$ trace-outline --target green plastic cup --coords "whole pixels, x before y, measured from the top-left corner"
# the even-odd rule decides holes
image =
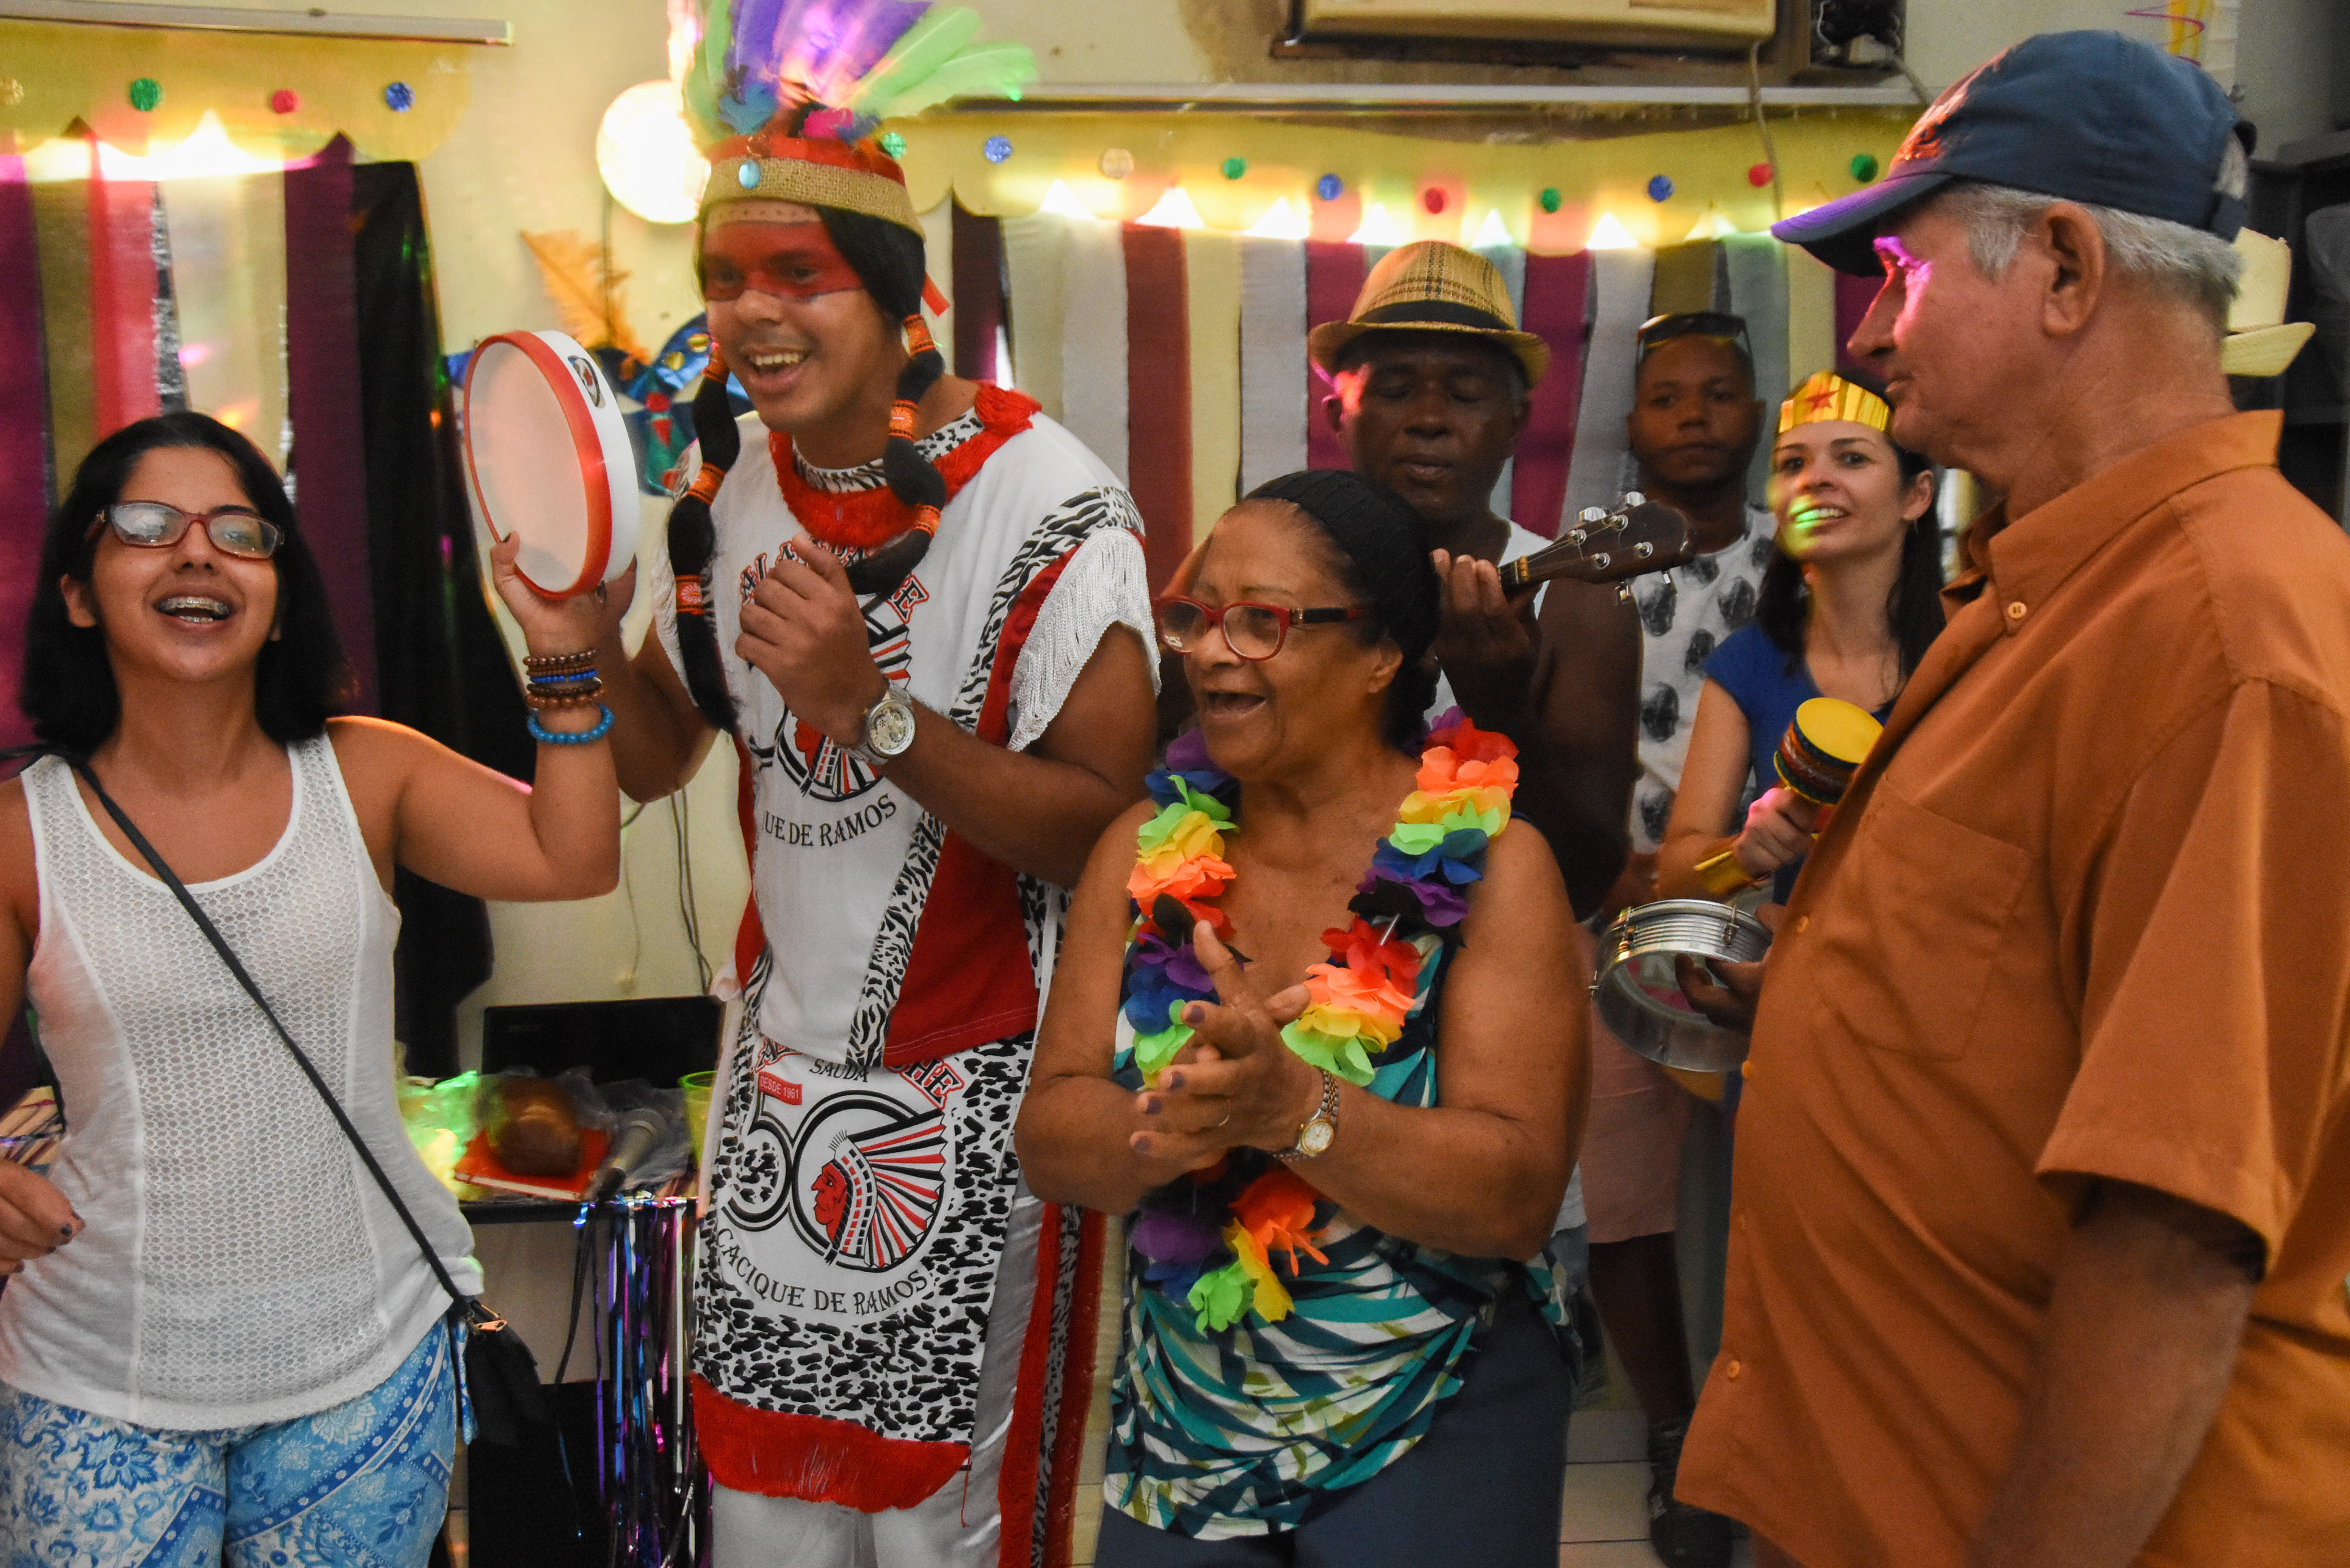
[[[678,1082],[684,1098],[685,1111],[692,1143],[693,1159],[698,1164],[704,1143],[707,1119],[715,1077],[714,1070],[686,1075]]]

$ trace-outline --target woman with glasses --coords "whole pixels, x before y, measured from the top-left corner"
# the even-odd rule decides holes
[[[1077,889],[1016,1138],[1025,1177],[1041,1197],[1130,1217],[1128,1294],[1098,1561],[1107,1565],[1316,1562],[1529,1563],[1553,1561],[1572,1378],[1557,1332],[1565,1308],[1543,1251],[1572,1165],[1585,1089],[1585,1014],[1541,980],[1567,967],[1572,912],[1541,836],[1509,825],[1516,772],[1508,741],[1444,719],[1427,732],[1440,592],[1417,518],[1399,500],[1349,472],[1313,472],[1270,482],[1218,522],[1182,594],[1159,605],[1160,640],[1180,658],[1200,716],[1138,806],[1104,835]]]
[[[447,1293],[287,1051],[199,929],[66,762],[50,754],[0,790],[0,1014],[30,999],[68,1127],[46,1174],[0,1166],[0,1557],[11,1562],[423,1564],[443,1513],[458,1401]],[[594,644],[597,606],[542,599],[515,576],[513,540],[492,553],[496,586],[536,657],[562,667],[554,687],[534,680],[536,784],[526,789],[398,724],[331,715],[348,681],[319,572],[273,467],[244,436],[201,414],[175,413],[126,426],[92,450],[48,524],[30,610],[20,703],[47,748],[82,760],[198,900],[368,1142],[460,1289],[480,1289],[465,1222],[404,1137],[395,1102],[390,880],[395,865],[484,898],[555,900],[607,892],[618,878],[617,790],[592,670],[563,656]]]
[[[1680,786],[1658,858],[1660,897],[1725,898],[1767,882],[1783,904],[1817,826],[1815,809],[1778,784],[1773,758],[1800,704],[1825,694],[1886,717],[1901,687],[1943,625],[1940,530],[1933,514],[1934,480],[1929,462],[1891,441],[1889,406],[1873,388],[1830,371],[1814,375],[1783,404],[1771,459],[1772,496],[1778,521],[1778,552],[1765,571],[1754,621],[1728,639],[1709,657]]]

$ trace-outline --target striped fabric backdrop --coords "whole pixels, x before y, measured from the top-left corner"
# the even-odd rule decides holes
[[[1332,389],[1305,355],[1310,326],[1347,317],[1378,248],[1077,220],[1049,213],[998,222],[942,205],[926,217],[934,272],[954,306],[939,325],[959,373],[1009,380],[1035,399],[1127,481],[1150,528],[1148,561],[1159,585],[1224,509],[1259,483],[1301,467],[1346,465],[1323,405]],[[1582,507],[1610,504],[1633,482],[1624,428],[1631,404],[1634,331],[1649,315],[1668,310],[1733,309],[1749,319],[1760,396],[1774,406],[1794,381],[1832,363],[1866,291],[1763,236],[1734,236],[1648,252],[1626,249],[1547,256],[1508,247],[1482,251],[1507,281],[1523,326],[1548,340],[1554,355],[1514,457],[1495,489],[1494,508],[1545,536]]]
[[[359,711],[373,711],[374,659],[353,251],[349,143],[338,140],[308,163],[280,173],[155,182],[103,178],[93,143],[90,178],[27,182],[21,159],[0,156],[0,348],[16,374],[0,379],[0,563],[11,567],[0,586],[0,745],[30,739],[14,704],[31,581],[47,513],[96,441],[125,424],[169,410],[194,407],[240,429],[281,467],[303,452],[327,455],[298,474],[295,491],[304,529],[321,562],[339,629],[360,681]]]

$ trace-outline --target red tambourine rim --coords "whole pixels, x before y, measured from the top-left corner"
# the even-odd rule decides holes
[[[519,348],[545,375],[563,410],[579,462],[588,510],[588,545],[579,578],[561,589],[536,585],[550,597],[565,597],[585,592],[600,579],[601,566],[609,563],[612,522],[610,491],[600,436],[571,370],[559,354],[536,334],[517,332],[495,334],[482,339],[470,357],[466,371],[468,440],[464,442],[467,476],[479,511],[494,539],[504,542],[479,482],[470,434],[473,380],[485,348],[501,342]]]

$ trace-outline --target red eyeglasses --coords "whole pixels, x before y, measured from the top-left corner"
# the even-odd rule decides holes
[[[1160,641],[1171,651],[1185,655],[1199,649],[1211,628],[1220,630],[1233,654],[1247,661],[1263,661],[1279,653],[1291,627],[1352,621],[1369,618],[1374,612],[1365,607],[1293,608],[1243,600],[1214,607],[1189,597],[1174,596],[1159,600],[1155,607]]]

